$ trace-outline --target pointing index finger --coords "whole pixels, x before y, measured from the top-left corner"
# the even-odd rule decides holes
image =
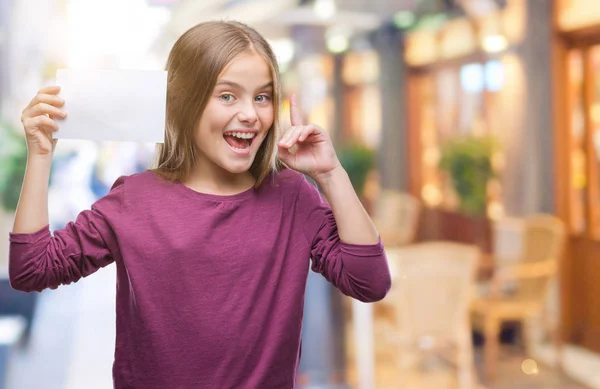
[[[297,103],[297,97],[295,93],[291,95],[290,104],[290,113],[291,125],[294,126],[302,126],[302,116],[300,112],[300,110]]]

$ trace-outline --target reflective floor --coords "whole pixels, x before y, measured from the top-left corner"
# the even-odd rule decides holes
[[[491,383],[479,382],[479,389],[586,389],[587,387],[562,374],[556,370],[541,363],[537,363],[537,374],[526,375],[523,371],[523,362],[526,358],[518,347],[505,346],[502,350],[498,366],[497,378]],[[379,360],[376,369],[376,375],[377,389],[461,389],[457,382],[454,369],[442,360],[432,359],[423,364],[421,369],[407,373],[402,380],[393,360]],[[477,349],[475,353],[478,375],[482,374],[483,363],[481,350]],[[355,369],[351,366],[349,370],[349,380],[354,388],[357,381]],[[405,387],[401,386],[400,381],[405,382]]]

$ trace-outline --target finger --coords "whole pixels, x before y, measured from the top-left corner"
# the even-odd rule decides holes
[[[61,87],[57,85],[51,85],[53,86],[49,86],[41,88],[38,92],[38,94],[52,94],[54,95],[59,93],[61,89]]]
[[[44,103],[52,105],[58,107],[62,107],[65,103],[64,99],[57,95],[47,94],[39,94],[33,99],[38,103]]]
[[[57,96],[61,88],[57,86],[49,86],[51,87],[46,87],[39,90],[37,94],[34,96],[25,109],[32,107],[41,102],[49,103],[47,96],[54,96],[60,100],[57,101],[61,101],[65,102],[61,98]]]
[[[28,112],[28,116],[33,117],[41,115],[49,115],[52,117],[57,117],[62,118],[66,117],[66,113],[58,108],[46,103],[39,103],[31,108]]]
[[[280,144],[283,148],[284,147],[288,148],[293,146],[297,140],[300,134],[301,128],[302,127],[293,127],[287,132],[285,137]]]
[[[65,102],[62,98],[56,95],[46,94],[37,94],[31,101],[24,111],[37,105],[38,104],[43,103],[57,107],[62,107]]]
[[[289,167],[292,167],[294,164],[294,155],[291,151],[286,148],[284,148],[280,147],[279,150],[278,154],[278,158],[285,164]]]
[[[310,124],[312,125],[305,126],[303,130],[302,130],[298,139],[299,143],[304,141],[311,135],[316,135],[320,134],[323,130],[318,126],[314,125]]]
[[[58,124],[52,119],[44,115],[40,115],[32,118],[28,118],[24,121],[24,125],[26,130],[32,130],[53,131],[58,131]]]
[[[302,126],[302,117],[301,112],[298,106],[296,93],[293,93],[290,99],[290,117],[292,126]]]
[[[294,132],[286,144],[286,147],[290,148],[292,147],[298,142],[299,138],[304,130],[304,127],[298,127]]]
[[[293,126],[289,128],[286,131],[279,142],[280,145],[285,145],[291,138],[294,132],[296,131],[297,127]]]
[[[317,126],[312,124],[306,126],[296,127],[296,129],[289,137],[284,144],[288,147],[291,147],[298,142],[304,142],[308,137],[312,135],[319,134],[322,130]]]
[[[31,119],[32,128],[40,130],[44,132],[49,132],[58,131],[59,127],[57,123],[51,118],[45,115],[41,115]]]

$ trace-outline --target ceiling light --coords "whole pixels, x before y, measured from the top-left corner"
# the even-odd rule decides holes
[[[326,44],[329,51],[333,53],[342,53],[348,50],[350,43],[348,37],[341,35],[331,35],[327,40]]]
[[[330,19],[335,15],[336,11],[336,6],[334,0],[316,0],[314,4],[314,11],[316,15],[319,19]]]
[[[496,35],[489,35],[484,38],[482,44],[484,51],[491,53],[497,53],[506,50],[508,46],[508,42],[506,37],[497,33]]]
[[[294,57],[295,49],[294,43],[291,39],[287,38],[282,38],[284,39],[270,40],[269,42],[277,58],[279,64],[282,69],[287,69],[287,67]]]

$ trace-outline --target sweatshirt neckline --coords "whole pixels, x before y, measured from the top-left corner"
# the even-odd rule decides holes
[[[241,192],[229,195],[223,195],[200,192],[188,187],[180,181],[165,181],[152,171],[148,170],[146,172],[151,175],[155,179],[167,183],[178,192],[190,197],[211,201],[219,202],[228,201],[238,201],[252,198],[256,194],[258,189],[254,187],[254,186]]]
[[[256,190],[254,186],[241,192],[233,194],[227,195],[223,195],[200,192],[190,188],[181,182],[178,181],[174,183],[177,188],[188,195],[198,198],[207,200],[216,201],[236,201],[245,199],[250,198],[254,195]]]

